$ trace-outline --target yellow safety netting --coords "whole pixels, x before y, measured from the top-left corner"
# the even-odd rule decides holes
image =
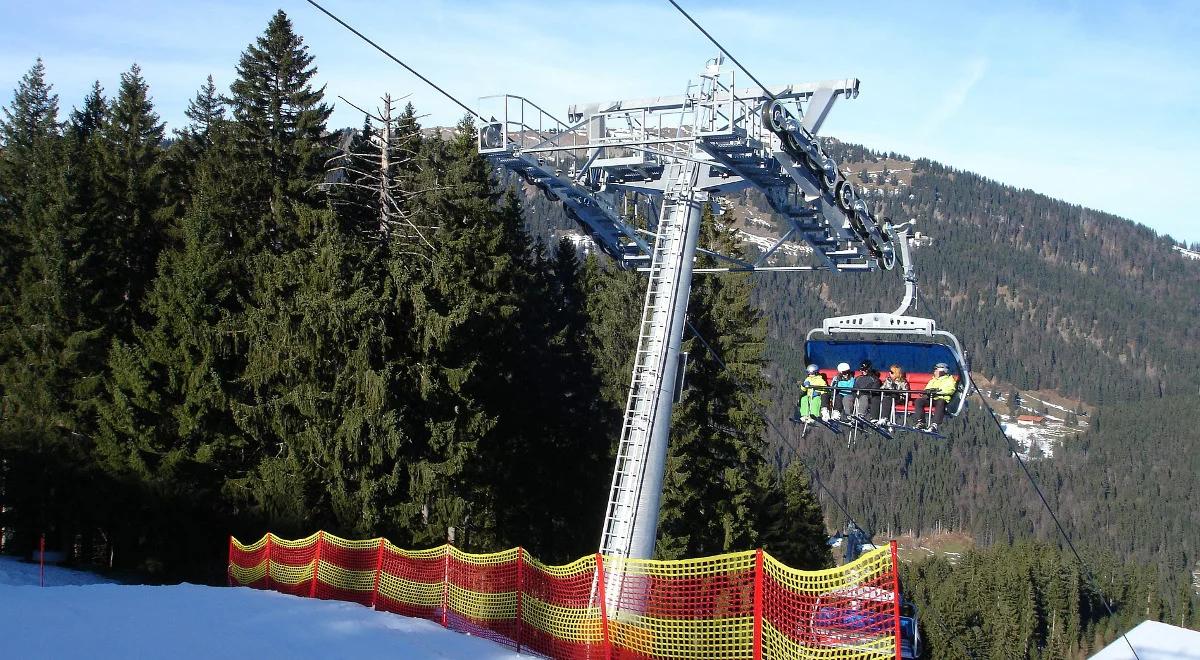
[[[548,566],[518,549],[486,554],[467,553],[448,545],[417,551],[398,548],[385,539],[349,540],[322,532],[294,541],[268,535],[249,545],[230,538],[229,583],[281,590],[292,594],[349,600],[389,611],[436,620],[449,627],[556,658],[667,658],[717,660],[740,658],[802,658],[820,660],[897,657],[898,599],[894,549],[882,547],[845,566],[819,571],[794,570],[759,550],[677,561],[625,560],[592,555],[563,566]]]

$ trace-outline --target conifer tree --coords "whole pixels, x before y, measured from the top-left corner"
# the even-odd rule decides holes
[[[239,142],[245,159],[254,165],[246,171],[244,200],[251,215],[239,238],[253,251],[266,248],[281,252],[293,247],[302,234],[313,229],[298,226],[296,203],[313,204],[315,186],[324,179],[323,161],[328,155],[324,137],[331,107],[323,103],[324,87],[314,89],[311,82],[317,70],[302,38],[294,32],[290,19],[281,9],[271,19],[264,34],[244,51],[237,66],[237,78],[232,84],[229,108],[243,134]]]
[[[826,540],[827,535],[820,503],[812,491],[807,471],[799,461],[793,461],[785,470],[781,478],[782,483],[773,483],[764,495],[765,501],[761,503],[761,543],[775,558],[793,568],[815,570],[830,567],[833,562]]]
[[[447,526],[455,526],[467,547],[493,547],[511,531],[497,528],[497,499],[504,496],[502,485],[515,485],[513,460],[525,437],[513,437],[512,419],[502,419],[522,395],[522,353],[529,345],[527,292],[536,288],[519,208],[513,198],[497,207],[488,164],[476,151],[473,123],[466,117],[448,142],[433,137],[426,146],[440,184],[414,207],[421,224],[439,226],[433,240],[437,251],[411,290],[418,356],[421,405],[428,418],[415,461],[409,466],[410,499],[408,503],[415,538],[423,542],[443,538]]]
[[[197,165],[194,194],[190,206],[171,231],[176,241],[158,257],[157,274],[145,299],[146,324],[135,328],[133,338],[115,341],[108,357],[107,393],[100,409],[96,448],[97,461],[110,474],[124,482],[138,484],[146,497],[125,503],[122,515],[109,521],[109,533],[127,543],[126,553],[143,556],[164,552],[168,541],[208,534],[220,517],[231,511],[220,504],[226,481],[248,471],[246,445],[230,415],[231,386],[239,374],[238,356],[227,334],[232,314],[238,309],[234,286],[241,263],[228,249],[227,237],[237,209],[229,204],[229,181],[223,176],[224,158],[214,150]],[[159,533],[149,536],[127,523],[131,516],[153,526]],[[203,538],[196,538],[195,549],[210,546]],[[218,144],[228,140],[228,130],[214,138]],[[177,549],[169,557],[180,560]]]
[[[594,368],[601,382],[601,397],[608,410],[601,417],[607,420],[611,441],[610,453],[615,456],[622,416],[630,386],[630,377],[637,345],[637,330],[646,290],[645,280],[631,270],[620,270],[594,254],[585,259],[582,279],[585,292],[588,341]]]
[[[301,211],[324,216],[303,219],[320,228],[311,243],[279,256],[267,252],[259,255],[252,295],[243,320],[248,358],[242,379],[253,397],[235,406],[239,427],[263,453],[261,470],[247,483],[256,502],[282,526],[298,529],[327,521],[346,534],[369,535],[386,523],[384,510],[395,500],[404,464],[399,453],[408,440],[402,422],[406,412],[397,397],[397,370],[388,321],[389,280],[368,266],[371,257],[354,237],[343,237],[329,211]]]
[[[140,67],[135,64],[122,76],[118,92],[111,105],[101,132],[100,156],[102,171],[96,219],[110,238],[105,246],[108,281],[103,283],[106,305],[113,315],[113,332],[122,337],[129,337],[130,329],[135,322],[142,322],[142,299],[154,276],[155,264],[165,236],[164,220],[161,215],[164,202],[164,170],[161,163],[164,126],[153,108],[148,85],[141,75]]]
[[[0,180],[4,189],[2,222],[9,242],[3,255],[8,285],[4,287],[0,325],[0,385],[4,411],[0,421],[0,450],[14,478],[5,481],[5,496],[15,511],[19,533],[28,535],[39,529],[50,531],[51,543],[63,547],[87,511],[81,504],[91,483],[87,478],[91,412],[100,379],[93,359],[104,352],[96,344],[102,333],[89,322],[86,299],[94,287],[85,270],[90,248],[83,240],[85,233],[69,210],[64,146],[57,114],[57,97],[45,81],[45,70],[40,59],[22,80],[0,126]]]
[[[191,123],[181,132],[181,136],[191,141],[202,149],[211,145],[213,132],[226,117],[225,102],[218,93],[211,73],[189,104],[185,114]]]
[[[175,129],[176,140],[164,156],[164,167],[167,173],[168,184],[166,196],[170,204],[174,205],[172,216],[178,217],[188,204],[196,186],[194,180],[199,164],[213,144],[217,134],[226,124],[225,102],[219,94],[210,74],[189,103],[185,113],[190,123],[182,129]]]
[[[24,226],[26,209],[33,210],[42,204],[40,188],[34,184],[59,168],[55,144],[58,133],[58,98],[46,81],[44,64],[39,57],[18,84],[12,103],[3,109],[3,117],[0,121],[0,181],[3,192],[0,196],[0,277],[9,282],[18,273],[29,248],[24,244],[29,228]],[[5,287],[2,295],[14,293],[12,287]]]

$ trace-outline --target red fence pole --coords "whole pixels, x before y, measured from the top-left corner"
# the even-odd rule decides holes
[[[375,576],[370,606],[374,609],[376,606],[382,569],[382,563],[385,543],[387,542],[382,536],[379,540],[379,544],[376,563]]]
[[[521,652],[523,637],[523,575],[524,553],[523,548],[517,547],[517,556],[516,599],[516,633],[517,654]]]
[[[310,588],[309,598],[314,598],[316,595],[316,591],[318,584],[318,578],[321,553],[321,548],[323,540],[323,531],[319,531],[317,536],[315,553],[313,565],[313,573]]]
[[[266,535],[266,559],[265,588],[269,590],[271,587],[271,561],[272,539],[272,535],[269,531]]]
[[[448,601],[449,581],[449,564],[451,547],[448,543],[445,545],[444,558],[444,567],[441,626],[448,627],[448,609],[449,605]]]
[[[601,629],[603,642],[604,656],[605,660],[611,660],[612,654],[612,648],[608,623],[606,599],[603,555],[596,552],[596,578],[598,586],[598,594],[599,600]]]
[[[761,660],[762,656],[763,599],[764,571],[764,565],[763,551],[760,547],[756,552],[754,571],[753,631],[753,660]]]
[[[900,610],[901,606],[900,595],[900,588],[898,575],[897,544],[895,540],[890,541],[890,550],[892,566],[894,597],[894,611],[893,615],[894,621],[895,643],[895,656],[896,660],[901,660],[902,656],[901,650],[902,646],[901,641]]]
[[[39,547],[39,579],[41,588],[45,586],[44,574],[45,539],[45,535],[43,532],[40,536]]]

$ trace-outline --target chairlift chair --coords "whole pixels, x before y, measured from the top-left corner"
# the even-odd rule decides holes
[[[828,374],[833,365],[843,362],[857,365],[866,359],[883,371],[893,364],[899,365],[909,376],[911,389],[922,389],[935,364],[947,363],[950,372],[959,382],[958,392],[945,410],[948,417],[960,416],[966,409],[971,377],[959,342],[953,334],[936,328],[936,323],[931,319],[882,313],[873,313],[829,318],[807,334],[805,345],[806,363],[817,364]]]
[[[856,366],[866,359],[879,369],[886,370],[891,364],[899,365],[908,375],[911,390],[922,390],[930,377],[935,364],[945,363],[959,384],[955,395],[945,408],[946,417],[956,417],[965,412],[971,384],[969,366],[959,342],[952,333],[938,329],[935,320],[905,314],[916,299],[916,276],[908,242],[908,234],[913,222],[895,226],[885,220],[883,233],[898,249],[903,267],[905,286],[904,299],[895,311],[832,317],[824,319],[820,327],[812,330],[806,336],[805,350],[806,364],[816,364],[830,378],[834,366],[842,361]]]

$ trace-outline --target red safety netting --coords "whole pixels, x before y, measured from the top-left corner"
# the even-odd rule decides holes
[[[800,571],[786,567],[761,550],[678,561],[624,560],[592,555],[563,566],[546,566],[519,548],[491,554],[469,554],[447,545],[420,551],[401,550],[384,539],[353,541],[319,532],[301,540],[283,540],[270,534],[250,545],[230,539],[228,571],[229,584],[272,589],[296,595],[355,602],[384,611],[436,621],[446,627],[551,658],[616,659],[688,658],[722,660],[749,658],[899,658],[899,598],[894,547],[878,549],[847,565],[822,571]]]

